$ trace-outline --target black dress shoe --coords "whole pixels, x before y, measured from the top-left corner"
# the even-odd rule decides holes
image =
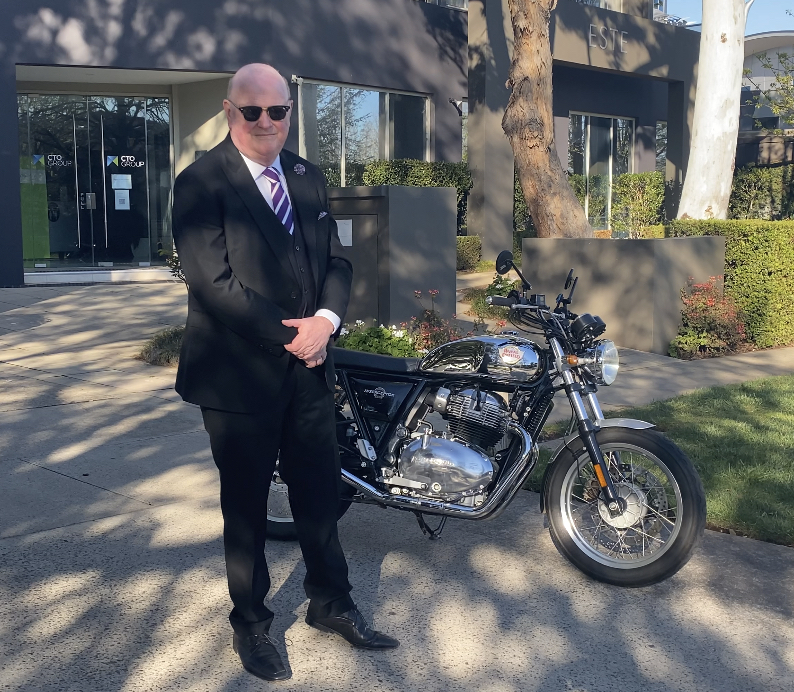
[[[356,647],[370,649],[393,649],[399,646],[398,640],[370,628],[356,607],[339,616],[313,619],[307,616],[305,620],[307,624],[321,631],[340,635],[351,644]]]
[[[233,639],[233,649],[239,655],[244,668],[253,675],[265,680],[271,681],[286,680],[292,676],[286,669],[272,639],[266,634],[256,634],[245,636],[239,636],[235,633]]]

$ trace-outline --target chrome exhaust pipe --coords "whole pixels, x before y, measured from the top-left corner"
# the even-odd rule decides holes
[[[482,506],[476,508],[428,499],[387,494],[381,491],[342,468],[343,480],[367,498],[385,506],[398,508],[438,515],[470,519],[495,518],[501,514],[532,472],[538,460],[538,449],[527,432],[516,421],[509,421],[507,431],[521,438],[522,448],[519,457]]]

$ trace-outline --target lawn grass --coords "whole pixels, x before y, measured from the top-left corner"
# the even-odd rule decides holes
[[[610,412],[607,417],[639,418],[653,423],[688,454],[698,470],[706,492],[708,527],[732,531],[770,542],[794,546],[794,376],[782,376],[736,385],[710,388],[645,406]],[[526,487],[537,491],[547,459],[541,458]]]

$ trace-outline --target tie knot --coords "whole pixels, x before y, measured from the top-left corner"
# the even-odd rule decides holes
[[[263,172],[263,175],[273,184],[280,184],[280,178],[278,173],[276,169],[272,167],[266,167]]]

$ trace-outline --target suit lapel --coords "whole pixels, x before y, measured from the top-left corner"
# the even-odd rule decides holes
[[[311,263],[315,283],[319,291],[318,245],[316,219],[311,211],[318,207],[317,195],[316,191],[309,181],[309,176],[304,173],[299,175],[295,170],[295,166],[298,161],[291,152],[281,151],[281,158],[282,167],[287,183],[292,204],[293,214],[300,225],[309,258]]]
[[[264,199],[241,155],[232,142],[229,136],[225,142],[225,156],[224,171],[231,184],[240,197],[276,256],[284,271],[289,275],[294,276],[294,271],[289,260],[289,236],[278,218]]]

